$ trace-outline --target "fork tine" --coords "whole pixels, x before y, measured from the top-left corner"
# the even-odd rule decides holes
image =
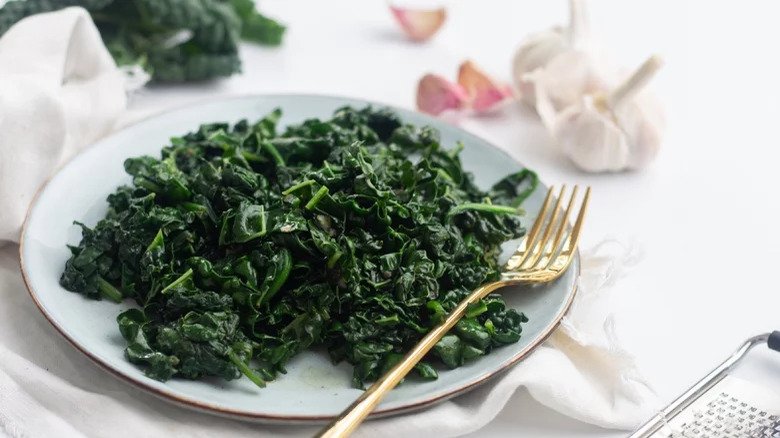
[[[584,198],[582,204],[580,208],[580,212],[570,234],[570,251],[574,252],[572,251],[577,248],[580,233],[589,201],[589,197],[591,192],[591,188],[589,186],[586,190]]]
[[[554,187],[551,186],[534,223],[525,238],[521,244],[521,248],[517,252],[510,260],[507,264],[509,269],[514,269],[520,266],[525,260],[534,246],[536,240],[547,215],[550,206],[554,191]]]
[[[523,258],[531,254],[531,258],[522,263],[512,262],[520,256],[520,249],[505,266],[505,271],[502,275],[503,279],[512,283],[539,283],[551,281],[561,276],[572,262],[574,252],[577,248],[580,234],[589,202],[591,188],[587,187],[574,224],[567,234],[568,219],[573,212],[579,186],[575,186],[566,210],[553,239],[551,239],[551,230],[556,229],[557,219],[564,193],[565,187],[561,191],[561,195],[556,203],[555,210],[543,233],[544,237],[537,243],[533,243],[524,250]],[[537,234],[542,232],[541,226],[537,227],[535,222],[534,226]],[[545,252],[546,247],[552,242],[551,251]],[[536,221],[544,220],[544,215],[540,215]],[[535,260],[545,254],[541,262]]]
[[[553,185],[549,189],[546,197],[542,207],[527,237],[527,241],[531,241],[535,240],[542,226],[551,202],[554,189]]]
[[[580,233],[586,212],[588,205],[591,188],[587,187],[580,209],[578,216],[567,239],[563,249],[560,254],[568,256],[568,260],[564,267],[568,266],[568,265],[571,260],[571,254],[576,250],[578,243]]]
[[[554,254],[558,253],[561,248],[561,243],[566,234],[569,218],[572,211],[579,187],[575,185],[566,210],[556,233],[549,255],[549,260],[544,269],[549,269],[556,259]]]
[[[527,269],[534,266],[538,261],[544,252],[545,249],[549,243],[549,240],[560,212],[562,200],[565,194],[566,189],[566,185],[563,185],[560,192],[550,219],[540,241],[529,250],[527,250],[530,256],[525,262],[520,265],[521,269]]]

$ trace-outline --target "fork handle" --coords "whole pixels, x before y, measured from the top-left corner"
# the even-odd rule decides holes
[[[470,294],[454,309],[449,313],[445,320],[435,327],[387,373],[379,379],[336,418],[318,433],[315,437],[324,438],[341,438],[348,437],[354,430],[373,410],[389,391],[393,389],[436,344],[464,315],[468,305],[476,302],[498,288],[508,285],[507,280],[500,280],[479,287]]]

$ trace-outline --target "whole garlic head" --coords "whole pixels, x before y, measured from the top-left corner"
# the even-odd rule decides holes
[[[660,108],[650,96],[638,93],[662,65],[661,59],[655,56],[650,58],[622,84],[607,94],[599,93],[586,95],[577,103],[556,114],[551,103],[545,94],[545,89],[540,89],[538,106],[543,120],[550,129],[558,146],[579,168],[591,172],[617,171],[645,167],[657,154],[662,140],[663,120]]]
[[[587,38],[587,29],[583,0],[570,0],[570,21],[567,27],[556,26],[546,31],[530,35],[517,50],[513,59],[513,75],[515,86],[519,90],[521,100],[534,107],[536,100],[535,91],[536,87],[529,73],[545,68],[559,56],[573,51],[584,52],[582,48],[588,45]]]

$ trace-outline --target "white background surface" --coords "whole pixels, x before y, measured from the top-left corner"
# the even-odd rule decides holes
[[[515,106],[500,116],[468,120],[463,126],[500,146],[538,173],[547,184],[573,183],[591,185],[595,191],[582,244],[587,247],[611,236],[642,246],[646,258],[620,285],[623,296],[615,305],[621,337],[635,353],[644,372],[666,404],[727,356],[745,337],[780,327],[780,291],[777,285],[778,218],[778,133],[780,122],[779,4],[771,1],[689,2],[674,0],[592,0],[588,3],[593,32],[612,49],[616,62],[629,68],[639,64],[649,53],[660,53],[667,63],[652,85],[667,108],[668,130],[662,153],[651,167],[638,173],[591,175],[581,173],[554,152],[536,117],[529,111]],[[244,75],[203,85],[153,86],[135,97],[125,122],[168,108],[221,95],[268,92],[309,92],[350,96],[413,108],[415,83],[427,71],[455,77],[458,64],[468,57],[497,76],[509,80],[512,52],[526,34],[567,20],[566,1],[463,0],[451,3],[450,18],[440,33],[427,44],[410,44],[400,36],[384,3],[378,0],[322,1],[269,0],[260,2],[262,10],[290,25],[281,49],[243,47]],[[497,419],[473,437],[609,437],[626,435],[577,423],[536,404],[527,394],[519,392]],[[755,355],[743,376],[780,389],[780,357]]]

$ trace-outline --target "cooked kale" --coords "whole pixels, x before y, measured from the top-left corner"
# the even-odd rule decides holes
[[[240,71],[241,64],[238,54],[238,40],[242,39],[266,45],[280,45],[285,30],[284,26],[256,12],[254,0],[11,0],[0,8],[0,36],[15,23],[25,17],[38,13],[54,11],[71,6],[79,6],[88,10],[99,30],[106,46],[119,65],[139,64],[152,74],[154,80],[174,82],[203,80],[219,76],[227,76]]]
[[[326,346],[334,362],[346,361],[354,366],[354,385],[361,387],[391,367],[474,288],[498,277],[500,244],[523,235],[518,207],[537,185],[536,174],[527,170],[503,178],[486,192],[479,189],[458,158],[463,145],[447,150],[441,146],[438,130],[404,124],[392,110],[344,107],[328,121],[311,119],[277,134],[278,109],[255,123],[209,123],[163,147],[161,160],[147,156],[125,160],[125,169],[133,178],[133,185],[121,187],[108,197],[109,212],[93,229],[81,224],[84,239],[73,250],[60,281],[65,288],[96,299],[133,299],[140,307],[119,314],[119,329],[128,344],[124,355],[133,363],[144,365],[149,376],[163,381],[175,376],[193,379],[210,376],[232,379],[245,375],[260,386],[277,375],[294,355],[313,346]],[[416,368],[420,377],[435,380],[437,360],[452,368],[519,339],[525,316],[506,306],[501,296],[494,294],[469,307],[467,315]]]

